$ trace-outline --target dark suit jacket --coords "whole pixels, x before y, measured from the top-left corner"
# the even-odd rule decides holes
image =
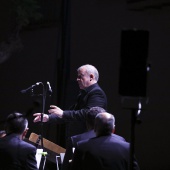
[[[124,141],[115,138],[115,136],[100,136],[102,137],[97,137],[82,141],[78,142],[78,144],[74,154],[72,165],[72,170],[95,170],[93,169],[102,170],[128,170],[129,166],[130,156],[130,144]],[[134,158],[134,170],[139,170],[139,166]]]
[[[37,170],[37,164],[35,156],[36,154],[36,148],[32,145],[24,141],[19,139],[19,137],[15,134],[10,134],[2,138],[0,138],[0,161],[1,159],[0,168],[2,170]]]
[[[66,138],[75,135],[83,133],[86,131],[87,131],[85,120],[86,116],[86,110],[91,108],[92,107],[98,106],[104,108],[106,111],[107,109],[107,100],[106,96],[104,92],[97,83],[96,83],[83,90],[80,91],[82,92],[78,95],[77,100],[73,106],[71,106],[69,110],[64,110],[62,119],[57,117],[56,115],[52,114],[49,116],[49,120],[51,121],[55,121],[59,123],[63,122],[66,123]]]
[[[63,113],[63,118],[61,119],[59,118],[55,115],[51,114],[49,117],[50,121],[54,121],[54,120],[59,123],[61,123],[63,120],[66,125],[66,141],[67,139],[66,148],[66,152],[63,163],[62,170],[68,170],[69,168],[69,160],[72,159],[72,146],[70,137],[74,135],[80,134],[85,132],[87,131],[86,124],[86,110],[91,108],[92,107],[98,106],[104,108],[106,111],[107,107],[107,100],[106,96],[104,92],[99,86],[97,83],[90,86],[84,90],[81,90],[81,93],[78,95],[76,103],[72,106],[71,106],[70,110],[65,110]]]

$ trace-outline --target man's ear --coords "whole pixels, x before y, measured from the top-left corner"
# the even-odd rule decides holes
[[[115,125],[113,129],[112,130],[113,135],[115,132]]]
[[[112,131],[113,135],[115,133],[115,129],[113,129]]]
[[[22,134],[22,139],[24,139],[29,129],[30,128],[26,128]]]
[[[91,82],[94,78],[94,75],[92,74],[90,74],[90,80]]]

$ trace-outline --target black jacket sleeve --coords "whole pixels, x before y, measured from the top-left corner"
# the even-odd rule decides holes
[[[95,89],[93,90],[88,93],[87,94],[82,100],[83,104],[82,103],[82,108],[78,110],[65,110],[63,113],[63,119],[68,120],[66,121],[80,120],[84,120],[86,115],[86,111],[92,107],[98,106],[103,108],[106,109],[107,105],[107,101],[106,97],[104,93],[101,89]]]

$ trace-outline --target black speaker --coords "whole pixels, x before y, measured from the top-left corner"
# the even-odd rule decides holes
[[[145,30],[122,30],[121,35],[121,50],[120,55],[121,59],[120,63],[119,82],[119,94],[123,96],[141,97],[145,97],[146,96],[147,78],[147,64],[148,52],[149,36],[149,32]]]

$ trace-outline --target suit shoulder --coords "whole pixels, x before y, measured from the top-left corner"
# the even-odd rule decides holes
[[[29,143],[25,141],[21,141],[22,146],[25,148],[36,150],[36,147],[32,144]]]
[[[97,87],[92,89],[88,92],[89,96],[91,94],[97,94],[106,96],[105,92],[99,87]]]
[[[112,138],[113,137],[117,139],[122,141],[126,141],[123,137],[116,134],[112,134]]]

